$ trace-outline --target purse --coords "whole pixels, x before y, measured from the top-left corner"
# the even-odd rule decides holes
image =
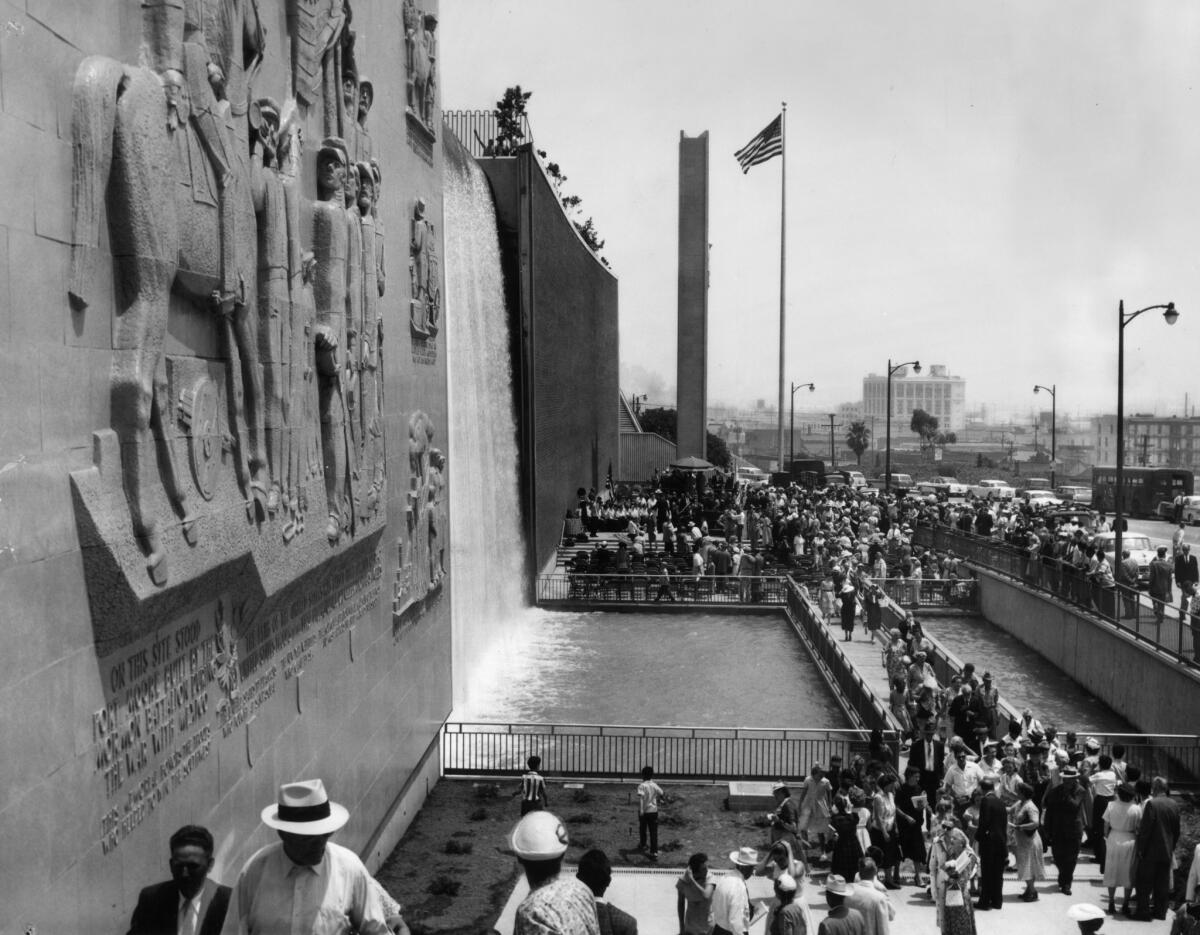
[[[961,889],[956,885],[947,888],[944,903],[946,907],[960,907],[964,906],[964,897]]]

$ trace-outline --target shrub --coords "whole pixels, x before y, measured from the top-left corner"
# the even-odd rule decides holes
[[[452,839],[446,842],[443,849],[445,854],[454,855],[470,855],[473,851],[473,843],[469,841],[464,841]]]
[[[444,874],[439,874],[428,884],[427,891],[432,895],[439,895],[456,896],[461,888],[461,881],[455,880]]]
[[[499,797],[500,792],[499,785],[495,783],[480,783],[475,788],[475,797],[480,800],[493,800]]]
[[[586,789],[574,789],[572,795],[572,800],[578,804],[585,804],[593,801],[593,794]]]
[[[566,822],[568,826],[573,825],[591,824],[594,819],[593,815],[588,812],[582,812],[571,815],[566,818]]]
[[[489,816],[489,812],[484,808],[481,807],[474,810],[467,815],[467,821],[477,822],[487,820]]]

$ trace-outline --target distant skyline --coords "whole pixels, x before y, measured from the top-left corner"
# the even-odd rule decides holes
[[[534,92],[528,104],[534,140],[569,178],[564,189],[583,198],[581,219],[592,216],[620,285],[622,387],[632,393],[675,385],[676,262],[679,134],[710,131],[710,256],[709,397],[711,404],[775,404],[777,389],[780,159],[742,173],[733,156],[787,104],[788,267],[787,381],[817,383],[809,404],[830,409],[861,398],[863,375],[884,370],[888,359],[942,363],[966,380],[967,409],[1022,415],[1043,408],[1033,384],[1058,384],[1061,412],[1115,412],[1118,300],[1130,310],[1174,300],[1182,315],[1173,329],[1149,313],[1126,328],[1126,410],[1179,415],[1200,389],[1195,361],[1200,341],[1200,55],[1200,4],[1180,0],[1131,5],[1108,0],[963,4],[953,0],[762,2],[735,8],[712,0],[588,3],[571,0],[456,0],[443,6],[439,28],[443,107],[489,110],[510,84]],[[625,382],[629,373],[644,375],[643,386]]]

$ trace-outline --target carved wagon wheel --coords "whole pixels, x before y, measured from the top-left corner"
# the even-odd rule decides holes
[[[218,387],[208,376],[198,378],[191,389],[185,389],[181,395],[180,407],[183,420],[188,429],[189,458],[198,491],[206,501],[213,499],[223,448],[223,436],[220,424],[220,395]]]

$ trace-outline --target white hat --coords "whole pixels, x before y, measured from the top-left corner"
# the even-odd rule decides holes
[[[1079,922],[1106,918],[1105,914],[1101,908],[1093,904],[1087,903],[1079,903],[1069,907],[1067,914],[1069,919]]]
[[[293,834],[315,836],[331,834],[345,825],[350,817],[347,809],[339,804],[329,801],[322,779],[315,779],[284,784],[280,786],[277,803],[269,805],[261,811],[261,819],[268,827]]]
[[[759,856],[757,850],[751,847],[743,847],[735,851],[729,852],[729,860],[736,865],[741,866],[756,866],[759,860]]]
[[[534,861],[554,859],[563,855],[567,848],[569,839],[566,829],[561,819],[553,813],[543,810],[526,813],[514,827],[510,837],[510,846],[518,858]]]
[[[784,873],[776,879],[775,884],[781,891],[788,892],[792,892],[798,889],[797,881],[789,873]]]
[[[771,787],[771,792],[784,791],[788,791],[789,788],[786,782],[781,780],[773,783]]]
[[[850,890],[846,880],[843,876],[836,874],[828,874],[826,881],[825,892],[844,896],[849,895]]]
[[[1098,750],[1102,747],[1100,743],[1095,737],[1089,737],[1085,742],[1085,748],[1089,749]]]

